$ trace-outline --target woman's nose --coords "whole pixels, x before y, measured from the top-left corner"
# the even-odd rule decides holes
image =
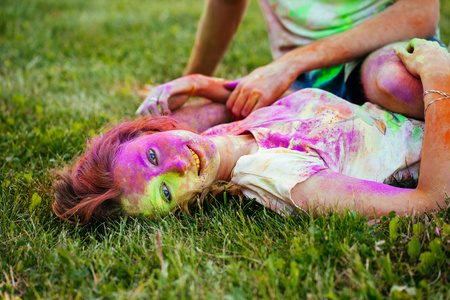
[[[168,167],[168,171],[171,172],[176,172],[182,175],[185,175],[186,171],[187,164],[186,163],[184,160],[182,160],[180,156],[175,156],[169,163]]]

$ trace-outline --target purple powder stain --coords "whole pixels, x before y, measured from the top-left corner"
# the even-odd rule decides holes
[[[381,220],[379,219],[374,219],[368,222],[369,227],[370,226],[372,226],[376,224],[381,222]]]
[[[224,83],[223,86],[227,89],[231,91],[234,90],[239,83],[240,81],[240,79],[227,83]]]
[[[440,236],[440,231],[438,227],[435,227],[435,231],[438,236]]]
[[[404,66],[391,49],[385,49],[376,57],[372,58],[366,68],[365,72],[369,74],[382,74],[387,72],[378,73],[384,68],[388,68],[386,69],[395,73],[398,68],[405,69],[403,73],[408,74],[408,72]],[[393,79],[390,75],[387,79],[385,75],[379,80],[382,87],[378,87],[378,88],[387,90],[392,96],[408,104],[415,103],[414,91],[411,91],[411,89],[404,86],[404,82],[405,76],[399,76],[399,78]],[[418,82],[416,83],[421,86]]]

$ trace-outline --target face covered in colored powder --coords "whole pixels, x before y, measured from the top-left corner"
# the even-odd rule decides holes
[[[214,182],[218,169],[220,157],[217,148],[211,140],[188,131],[176,130],[143,136],[124,144],[118,154],[113,172],[114,179],[123,189],[124,194],[122,201],[125,212],[130,215],[136,215],[142,213],[146,215],[164,214],[172,210],[178,205],[189,200]]]

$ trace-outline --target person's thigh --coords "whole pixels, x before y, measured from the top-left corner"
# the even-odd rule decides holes
[[[422,96],[423,92],[422,85],[419,79],[411,75],[394,53],[393,49],[395,45],[407,46],[407,42],[400,42],[402,43],[391,44],[377,50],[368,56],[364,61],[361,67],[361,81],[364,94],[367,100],[371,102],[379,105],[391,111],[400,113],[406,116],[422,120],[424,116],[423,111],[424,108]]]

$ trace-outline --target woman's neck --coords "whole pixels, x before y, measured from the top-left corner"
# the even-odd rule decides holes
[[[220,158],[219,170],[216,176],[216,180],[229,180],[231,177],[231,173],[236,164],[237,160],[242,156],[252,154],[258,151],[258,146],[254,138],[251,134],[244,134],[246,135],[230,136],[214,136],[210,138],[215,144],[219,150]]]

